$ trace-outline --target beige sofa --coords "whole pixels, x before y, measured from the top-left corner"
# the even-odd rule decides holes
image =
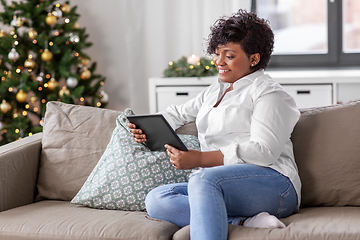
[[[115,125],[115,120],[120,112],[110,110],[64,104],[59,102],[54,102],[48,105],[49,116],[45,118],[44,132],[11,143],[0,148],[0,239],[48,239],[54,240],[81,239],[121,239],[125,240],[136,239],[189,239],[189,226],[180,228],[168,222],[152,219],[143,211],[100,210],[71,204],[69,201],[81,187],[106,148]],[[302,110],[302,115],[292,135],[296,158],[303,185],[302,192],[302,205],[299,212],[281,220],[288,226],[282,229],[261,229],[233,226],[229,226],[229,239],[314,239],[319,240],[360,239],[360,102],[353,102],[349,104]],[[196,134],[195,125],[191,124],[179,129],[180,133]]]

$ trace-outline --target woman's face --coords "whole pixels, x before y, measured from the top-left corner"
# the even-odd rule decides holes
[[[253,72],[250,69],[251,65],[255,63],[254,67],[259,61],[260,55],[257,53],[250,56],[250,59],[244,52],[239,44],[231,42],[229,42],[225,45],[221,45],[217,48],[213,57],[213,61],[217,68],[219,73],[219,79],[224,82],[233,83],[239,79]]]

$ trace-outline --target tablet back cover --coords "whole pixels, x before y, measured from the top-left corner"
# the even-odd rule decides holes
[[[147,135],[147,140],[145,143],[150,150],[155,151],[164,151],[167,149],[163,146],[166,144],[173,146],[178,149],[183,151],[187,151],[186,147],[166,120],[161,114],[149,114],[147,115],[136,115],[128,116],[128,120],[133,123],[138,127],[136,128],[142,129],[143,133]]]

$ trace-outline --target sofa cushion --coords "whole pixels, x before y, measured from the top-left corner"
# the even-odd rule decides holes
[[[345,206],[347,205],[360,206],[360,131],[360,101],[350,103],[302,110],[301,116],[293,132],[292,136],[295,158],[297,163],[302,184],[302,205],[311,206]]]
[[[0,212],[0,240],[12,240],[16,239],[29,240],[113,240],[117,239],[130,240],[166,240],[171,239],[173,233],[177,231],[179,227],[168,222],[153,219],[147,216],[145,212],[135,212],[112,210],[102,210],[73,205],[67,201],[59,201],[47,200],[2,212]]]
[[[240,226],[229,225],[229,233],[228,240],[288,240],[292,239],[301,240],[307,240],[311,239],[318,240],[342,240],[359,239],[360,233],[359,224],[360,226],[360,208],[356,207],[318,207],[314,208],[301,208],[299,212],[287,218],[279,219],[287,226],[286,228],[270,229],[253,228]],[[186,226],[175,233],[172,240],[190,240],[189,226]]]
[[[79,192],[71,202],[77,204],[95,208],[129,210],[145,210],[145,205],[144,201],[148,192],[157,186],[171,183],[188,181],[191,170],[178,170],[173,167],[169,161],[170,160],[165,151],[151,151],[144,145],[135,141],[126,124],[128,122],[126,116],[134,114],[130,109],[126,109],[116,120],[116,127],[113,132],[112,137],[103,155],[85,183]],[[200,145],[197,137],[190,135],[178,135],[188,148],[200,150]]]
[[[115,121],[120,112],[106,109],[67,104],[59,102],[48,102],[44,120],[42,146],[42,150],[37,187],[39,192],[37,199],[52,199],[71,200],[76,194],[84,183],[105,150],[108,143],[111,137],[112,132],[115,127]]]

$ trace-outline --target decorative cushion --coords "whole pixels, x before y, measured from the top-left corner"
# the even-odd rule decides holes
[[[360,180],[360,109],[360,100],[352,103],[331,106],[308,109],[303,109],[299,120],[293,131],[292,138],[294,149],[295,159],[297,163],[302,184],[302,206],[345,206],[347,205],[360,206],[360,190],[359,186]]]
[[[154,151],[150,151],[146,146],[135,141],[126,125],[127,121],[126,115],[132,114],[128,108],[117,118],[116,122],[117,126],[113,132],[112,137],[104,153],[98,163],[81,189],[71,202],[77,204],[94,208],[126,210],[145,210],[145,205],[144,201],[147,193],[155,187],[160,185],[178,182],[186,182],[192,170],[177,170],[170,164],[168,155],[164,152]],[[200,146],[197,137],[190,135],[178,135],[188,148],[200,150]]]
[[[116,126],[115,121],[117,117],[121,112],[112,110],[61,103],[56,101],[47,103],[47,108],[44,120],[42,144],[42,151],[37,185],[39,193],[36,200],[48,199],[71,200],[80,189],[104,152],[111,137],[112,132]]]

